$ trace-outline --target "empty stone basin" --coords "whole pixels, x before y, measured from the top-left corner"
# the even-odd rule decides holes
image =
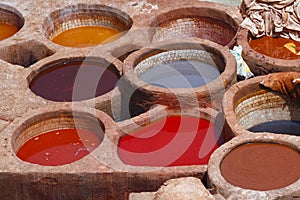
[[[238,135],[255,132],[268,132],[280,134],[300,135],[299,127],[300,119],[300,106],[286,96],[273,92],[262,89],[259,84],[266,76],[262,76],[240,82],[234,85],[224,94],[223,105],[226,120],[232,134],[234,135]]]

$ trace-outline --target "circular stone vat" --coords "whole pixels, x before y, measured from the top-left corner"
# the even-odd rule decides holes
[[[279,134],[300,135],[300,106],[294,101],[287,97],[278,93],[269,91],[261,88],[259,84],[266,76],[258,77],[240,82],[234,85],[225,93],[223,101],[223,108],[226,120],[232,134],[237,135],[255,132],[269,132]]]
[[[207,112],[201,112],[196,109],[193,111],[186,111],[178,112],[170,110],[165,110],[166,112],[159,111],[155,113],[150,117],[145,114],[134,118],[135,122],[139,124],[139,127],[132,127],[129,129],[125,127],[122,128],[125,133],[120,137],[118,145],[118,153],[121,159],[125,164],[133,166],[149,166],[162,167],[179,166],[202,165],[207,165],[210,156],[220,145],[224,143],[224,137],[222,133],[223,123],[221,119],[221,115],[213,116]]]
[[[62,9],[53,12],[44,20],[44,29],[46,37],[53,42],[63,46],[72,47],[84,47],[93,46],[114,41],[120,37],[132,27],[132,19],[125,13],[115,8],[109,7],[110,6],[98,5],[79,4],[77,5],[72,5]]]
[[[238,137],[218,148],[213,154],[209,162],[208,171],[209,183],[218,192],[226,198],[241,199],[274,199],[278,198],[291,197],[293,193],[299,191],[300,185],[300,173],[299,169],[300,165],[300,160],[299,137],[293,136],[274,137],[274,135],[265,133],[255,137],[248,135]]]
[[[103,113],[97,112],[97,116],[94,116],[96,111],[91,111],[87,112],[74,109],[65,109],[53,108],[44,111],[42,114],[37,114],[29,117],[17,128],[13,134],[12,143],[13,148],[17,156],[22,160],[26,162],[47,166],[55,166],[69,164],[81,159],[86,156],[100,145],[103,139],[105,130],[105,121],[108,117]]]
[[[52,101],[63,102],[80,101],[94,98],[108,93],[114,89],[120,77],[119,72],[115,66],[104,59],[96,58],[73,58],[69,59],[61,59],[45,65],[38,70],[33,72],[29,77],[29,86],[33,93],[44,98]]]
[[[229,10],[227,6],[214,3],[209,3],[205,2],[201,7],[193,7],[176,9],[160,15],[152,22],[151,27],[155,27],[152,34],[152,42],[160,42],[166,40],[178,38],[195,37],[210,40],[224,46],[232,47],[235,43],[235,40],[237,33],[239,25],[239,19],[240,17],[238,11],[236,11],[236,16],[233,16],[227,12]]]
[[[23,27],[24,23],[24,19],[21,13],[14,8],[3,4],[0,4],[0,41],[10,37],[16,33]]]
[[[236,82],[236,63],[232,55],[223,47],[215,43],[205,40],[197,39],[193,41],[183,41],[179,42],[174,41],[170,43],[167,42],[159,46],[155,46],[150,48],[144,48],[133,53],[124,62],[124,78],[125,82],[122,87],[126,91],[129,98],[130,104],[134,104],[141,107],[142,110],[147,110],[155,104],[160,104],[172,107],[191,106],[218,106],[227,87]]]
[[[300,56],[296,56],[284,47],[285,41],[281,41],[282,39],[269,39],[269,41],[266,41],[259,42],[259,38],[258,40],[259,44],[263,46],[260,50],[258,45],[257,47],[257,43],[251,35],[251,33],[246,29],[241,29],[238,34],[237,39],[237,44],[242,46],[243,50],[243,57],[246,63],[247,63],[251,70],[256,76],[269,74],[270,73],[277,72],[300,71]],[[280,48],[275,51],[273,46],[277,44],[281,46]],[[263,45],[263,42],[268,42],[272,42],[273,43]],[[286,55],[286,59],[282,59],[282,55]],[[290,41],[296,44],[298,43],[294,41]],[[258,51],[263,51],[266,53],[261,53]],[[283,54],[282,52],[288,52]],[[286,42],[289,43],[288,39]],[[278,52],[277,55],[274,53]],[[296,47],[297,53],[298,51]],[[270,51],[267,50],[270,49]],[[252,40],[252,45],[251,43]],[[253,50],[256,49],[258,50]]]

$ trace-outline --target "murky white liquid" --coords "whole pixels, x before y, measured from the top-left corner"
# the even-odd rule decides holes
[[[192,61],[177,61],[157,66],[141,74],[139,78],[144,81],[152,85],[168,88],[193,88],[202,86],[207,84],[211,82],[217,78],[220,74],[219,70],[215,67],[206,63],[202,62]]]

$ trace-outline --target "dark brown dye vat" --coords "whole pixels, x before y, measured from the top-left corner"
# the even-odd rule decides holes
[[[30,89],[37,95],[49,100],[60,102],[65,102],[78,101],[90,99],[104,94],[110,91],[114,88],[116,84],[119,79],[119,75],[110,68],[112,67],[106,67],[100,63],[87,61],[86,62],[78,61],[73,62],[65,63],[60,63],[41,72],[31,81],[30,85]]]
[[[300,122],[291,120],[275,120],[273,121],[265,122],[252,127],[249,129],[248,130],[252,132],[269,132],[279,134],[286,134],[300,136]]]
[[[221,172],[226,181],[234,185],[242,188],[263,191],[283,188],[297,181],[300,177],[300,153],[289,146],[272,143],[265,143],[250,143],[239,146],[231,151],[223,160],[221,164]]]

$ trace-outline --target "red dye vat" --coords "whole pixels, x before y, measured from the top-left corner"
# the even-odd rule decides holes
[[[169,116],[159,120],[122,137],[119,142],[118,151],[121,160],[126,164],[137,166],[171,166],[198,165],[207,164],[210,157],[214,150],[220,146],[223,141],[221,131],[214,124],[207,120],[189,116]]]
[[[74,129],[62,129],[48,132],[37,136],[29,140],[21,147],[17,153],[17,156],[24,161],[30,162],[30,163],[48,166],[55,166],[67,164],[71,163],[80,159],[87,155],[99,146],[100,142],[99,138],[92,132],[88,130]]]

